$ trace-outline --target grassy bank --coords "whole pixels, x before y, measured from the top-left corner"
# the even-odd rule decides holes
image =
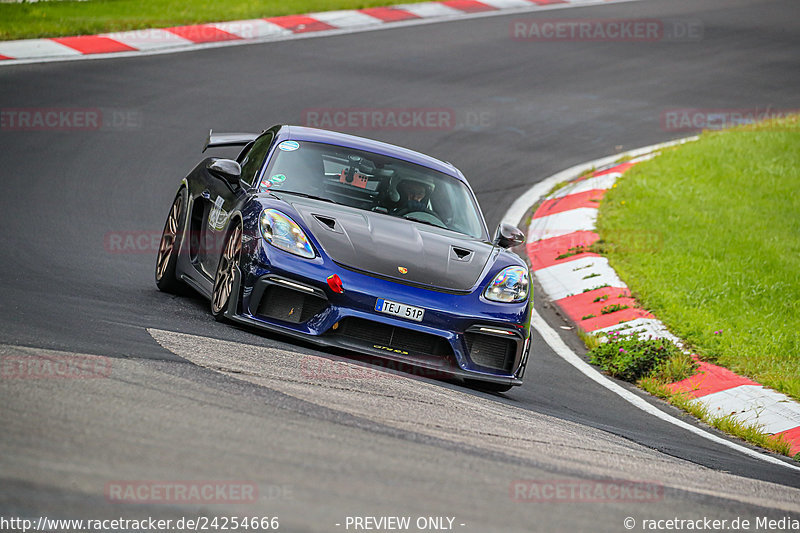
[[[92,0],[83,2],[66,1],[11,4],[0,3],[0,40],[77,35],[212,22],[257,18],[342,9],[356,9],[400,3],[384,0],[269,0],[263,1],[247,0],[113,0]],[[403,0],[404,4],[415,0]]]
[[[704,133],[698,141],[665,151],[661,156],[633,167],[607,195],[600,206],[598,229],[603,240],[634,230],[659,235],[651,249],[608,246],[608,260],[633,291],[643,307],[655,313],[675,334],[687,341],[703,359],[722,365],[800,400],[800,202],[800,120],[797,116],[726,131]]]

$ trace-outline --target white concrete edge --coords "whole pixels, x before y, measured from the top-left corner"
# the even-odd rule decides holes
[[[393,22],[378,22],[374,25],[359,27],[351,27],[303,33],[277,34],[258,38],[193,44],[150,50],[143,50],[95,54],[81,54],[69,56],[42,58],[12,59],[0,61],[0,68],[9,66],[42,63],[95,60],[122,58],[133,58],[178,53],[233,46],[255,45],[264,43],[332,36],[416,26],[482,18],[546,11],[645,1],[647,0],[589,0],[581,3],[542,5],[533,4],[529,6],[517,8],[508,8],[492,11],[460,14],[456,16],[438,16],[434,18],[413,19]],[[238,21],[223,21],[204,23],[212,25],[226,22],[233,23]]]
[[[642,398],[613,381],[586,362],[563,342],[555,330],[549,326],[537,311],[532,309],[531,325],[554,352],[584,375],[639,409],[663,421],[674,425],[715,443],[719,444],[745,455],[800,472],[800,468],[775,457],[740,445],[696,427],[662,411],[649,403]],[[526,212],[558,183],[575,178],[588,169],[606,166],[625,156],[638,157],[668,147],[698,140],[698,135],[686,138],[649,146],[579,164],[547,178],[537,183],[515,201],[503,217],[503,222],[515,225],[519,223]]]

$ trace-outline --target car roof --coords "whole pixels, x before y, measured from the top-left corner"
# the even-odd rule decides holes
[[[387,143],[352,135],[321,129],[290,125],[281,126],[278,136],[283,140],[287,139],[332,144],[355,149],[359,149],[395,158],[430,168],[456,178],[466,183],[466,179],[456,167],[451,164],[418,152]]]

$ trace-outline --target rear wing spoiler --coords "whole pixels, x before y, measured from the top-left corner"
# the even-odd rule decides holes
[[[261,134],[255,133],[213,133],[213,130],[209,130],[209,133],[204,145],[202,152],[211,147],[240,146],[244,146],[256,139]]]

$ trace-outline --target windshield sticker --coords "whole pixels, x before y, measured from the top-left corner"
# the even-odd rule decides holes
[[[278,145],[278,148],[283,151],[294,151],[298,149],[300,147],[298,142],[289,140],[285,141],[284,141]]]
[[[222,208],[224,204],[224,199],[219,195],[215,200],[215,201],[209,213],[208,223],[210,228],[219,231],[224,229],[229,213]]]
[[[259,192],[266,192],[273,184],[266,176],[261,179],[261,180],[258,188]]]
[[[279,185],[286,181],[286,176],[282,174],[276,174],[269,178],[269,182],[275,185]]]

